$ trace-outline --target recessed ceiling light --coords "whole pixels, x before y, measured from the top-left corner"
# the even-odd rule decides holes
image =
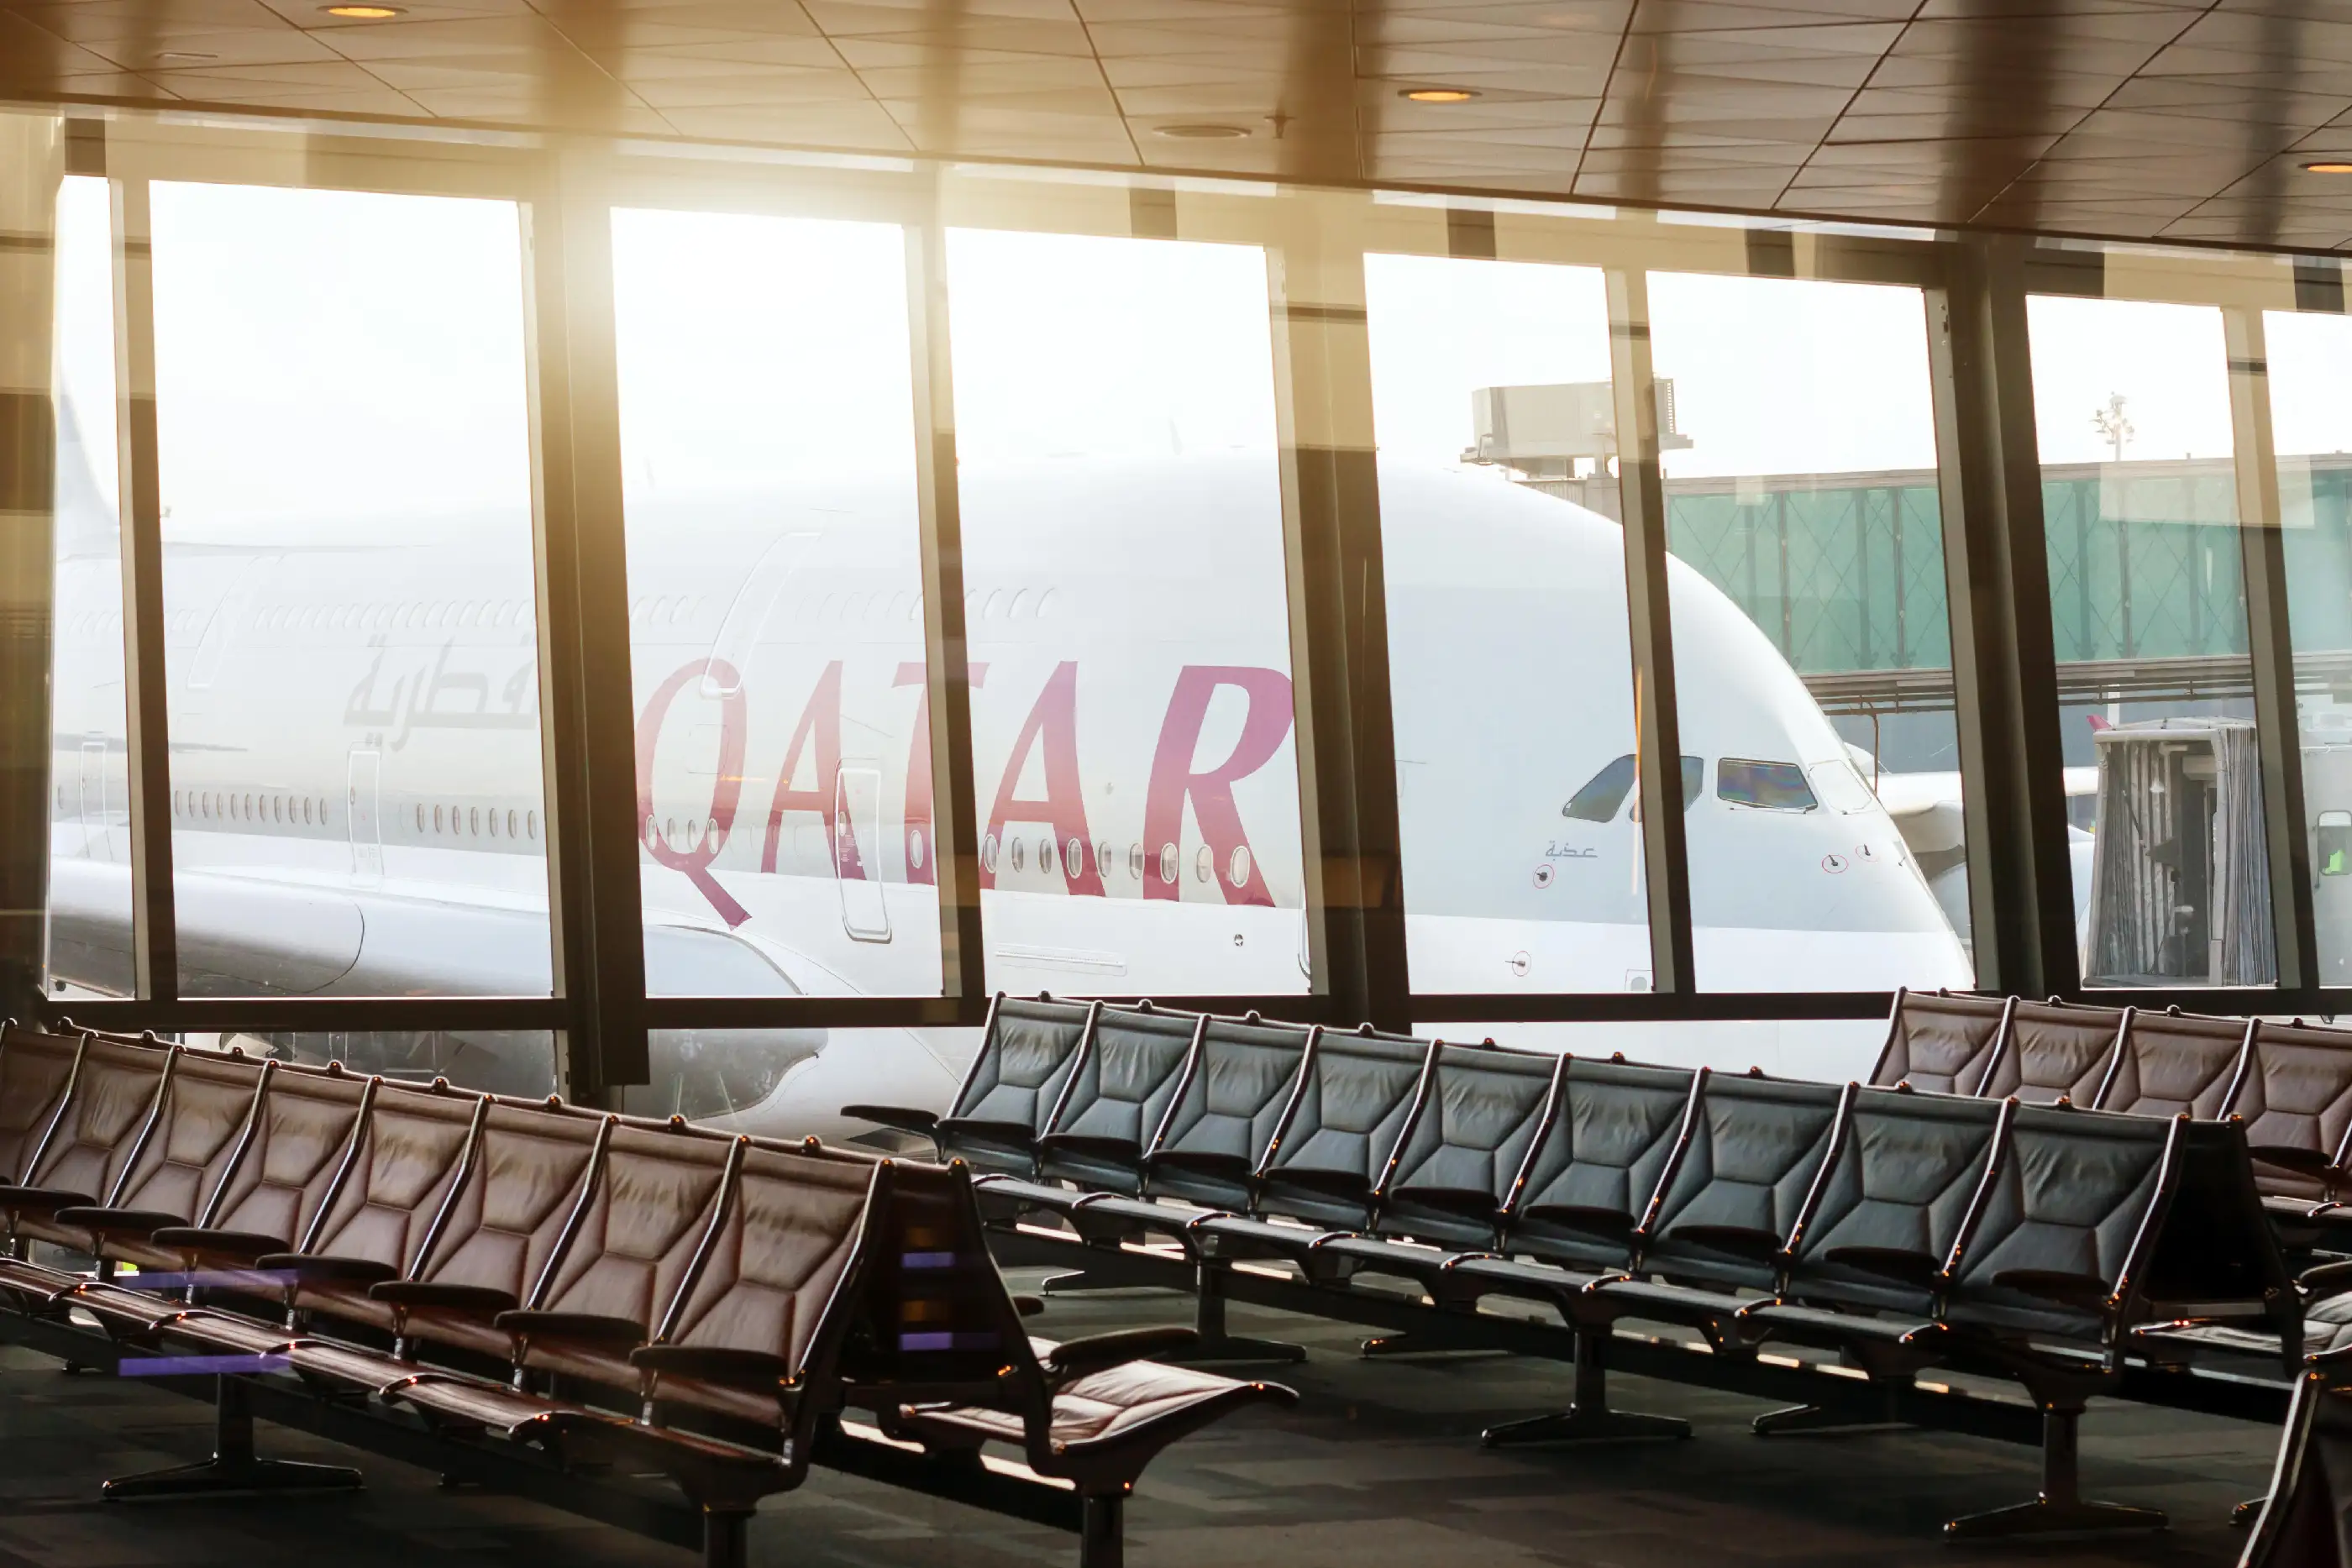
[[[1247,127],[1223,123],[1179,123],[1162,125],[1155,128],[1155,134],[1164,138],[1181,140],[1223,140],[1245,138],[1251,134]]]
[[[1401,96],[1414,102],[1446,104],[1464,102],[1480,96],[1474,90],[1456,88],[1420,88],[1402,90]]]
[[[2303,167],[2305,172],[2332,174],[2352,174],[2352,161],[2329,160],[2305,163]]]
[[[321,6],[323,13],[340,18],[374,20],[387,19],[404,14],[404,7],[373,4],[340,4]]]
[[[215,53],[191,51],[166,51],[156,55],[157,61],[178,63],[212,61],[221,57]]]

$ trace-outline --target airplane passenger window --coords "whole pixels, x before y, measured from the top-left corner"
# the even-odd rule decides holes
[[[1819,803],[1802,768],[1796,764],[1724,758],[1717,764],[1717,798],[1733,804],[1765,810],[1804,812],[1814,810]]]

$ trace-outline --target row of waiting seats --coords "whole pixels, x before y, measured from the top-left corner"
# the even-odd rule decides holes
[[[981,1205],[999,1231],[1066,1243],[1070,1259],[1161,1260],[1208,1304],[1273,1264],[1297,1287],[1265,1301],[1342,1320],[1402,1281],[1461,1343],[1489,1296],[1549,1305],[1572,1340],[1579,1402],[1568,1414],[1489,1431],[1490,1440],[1653,1434],[1658,1425],[1605,1409],[1601,1354],[1623,1320],[1696,1329],[1717,1374],[1767,1354],[1824,1354],[1878,1385],[1906,1385],[1934,1368],[2021,1384],[2044,1416],[2044,1486],[2039,1501],[1954,1523],[1958,1534],[2158,1523],[2162,1516],[2082,1502],[2074,1479],[2074,1424],[2088,1397],[2116,1389],[2152,1333],[2213,1324],[2265,1345],[2275,1379],[2302,1366],[2305,1303],[2265,1215],[2242,1120],[2197,1119],[2194,1094],[2158,1116],[2027,1102],[2024,1094],[1939,1093],[1919,1086],[1947,1051],[1930,1018],[1975,1016],[1958,998],[1903,998],[1886,1058],[1908,1082],[1839,1085],[1580,1058],[1129,1007],[999,998],[971,1070],[947,1114],[866,1105],[845,1113],[924,1136],[980,1169]],[[2113,1026],[2100,1082],[2140,1109],[2175,1082],[2172,1040],[2198,1038],[2207,1021],[2153,1013],[2122,1034],[2138,1053],[2118,1067]],[[1968,1088],[1999,1090],[2002,1067],[2038,1063],[2040,1009],[1992,1003],[1999,1031]],[[2240,1066],[2253,1037],[2236,1025]]]
[[[848,1409],[872,1411],[892,1440],[962,1462],[991,1443],[1010,1447],[1044,1487],[1083,1495],[1082,1562],[1107,1568],[1118,1562],[1120,1500],[1160,1448],[1244,1404],[1292,1399],[1290,1392],[1145,1360],[1191,1340],[1190,1329],[1138,1331],[1057,1345],[1029,1338],[988,1252],[966,1169],[807,1145],[782,1144],[529,1102],[96,1035],[65,1036],[11,1025],[0,1032],[0,1330],[96,1324],[107,1352],[231,1363],[447,1440],[458,1471],[466,1446],[491,1442],[572,1472],[600,1467],[669,1477],[705,1516],[704,1553],[712,1563],[740,1563],[743,1521],[761,1497],[796,1487]],[[110,1494],[333,1482],[244,1453]],[[35,1260],[35,1242],[97,1259],[89,1272]]]
[[[2338,1230],[2352,1240],[2352,1211],[2339,1201],[2352,1187],[2352,1031],[2284,1020],[2212,1018],[2160,1011],[1938,993],[1897,994],[1887,1038],[1869,1081],[1972,1097],[2073,1104],[2121,1113],[2242,1121],[2265,1202],[2292,1250],[2323,1245]]]

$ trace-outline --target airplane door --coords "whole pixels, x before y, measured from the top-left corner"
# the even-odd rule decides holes
[[[83,855],[92,859],[111,859],[110,829],[110,823],[105,809],[105,785],[108,748],[104,740],[85,740],[80,746],[79,789],[79,818],[83,834]]]
[[[362,886],[380,885],[383,871],[379,808],[381,751],[375,747],[354,747],[350,751],[347,781],[347,818],[354,880]]]
[[[845,934],[856,941],[887,943],[892,936],[882,883],[880,864],[882,784],[880,768],[871,761],[845,761],[837,771],[835,783],[835,841],[831,852]]]

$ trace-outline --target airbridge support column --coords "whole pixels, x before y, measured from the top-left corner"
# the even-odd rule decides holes
[[[1379,493],[1372,424],[1369,332],[1360,219],[1364,197],[1288,193],[1291,225],[1267,256],[1286,547],[1309,955],[1315,989],[1329,998],[1337,1025],[1367,1021],[1399,1031],[1411,1027]]]
[[[29,1016],[41,995],[45,967],[49,772],[51,758],[50,660],[53,584],[54,415],[51,396],[55,211],[62,167],[62,125],[55,116],[0,113],[0,1015]]]

